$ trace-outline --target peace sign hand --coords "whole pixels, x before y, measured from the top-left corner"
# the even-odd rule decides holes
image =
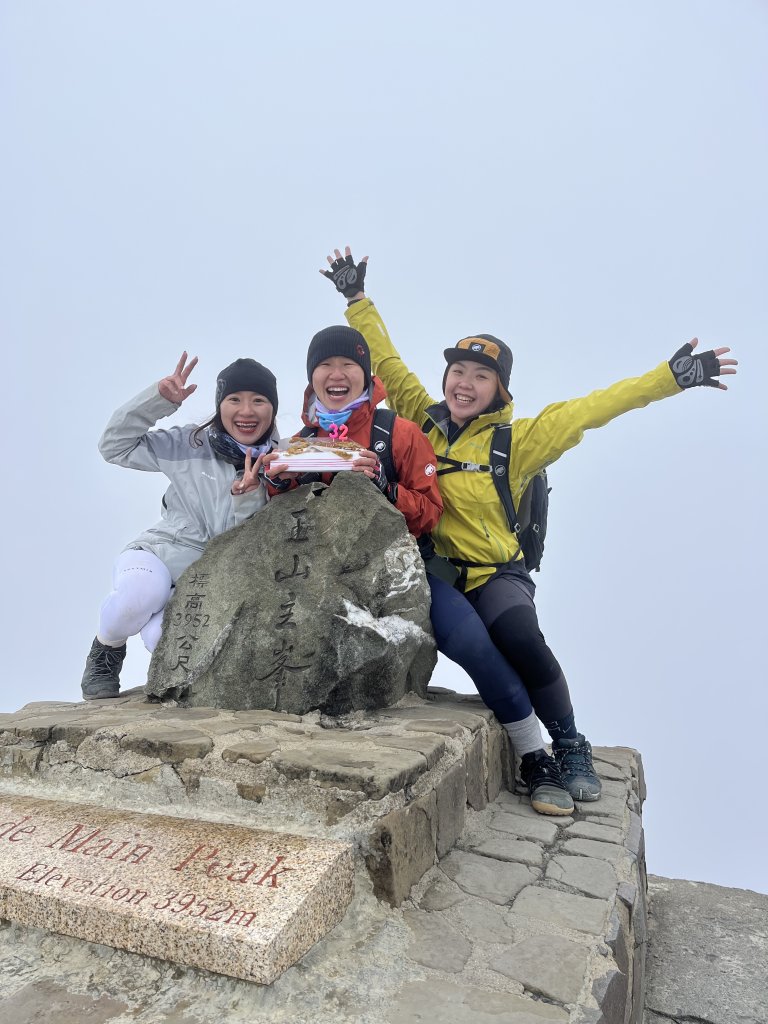
[[[178,406],[196,390],[197,384],[187,386],[186,382],[198,361],[198,357],[193,357],[188,366],[185,367],[188,352],[184,351],[176,367],[174,373],[160,380],[158,384],[158,389],[162,397]]]
[[[264,457],[263,455],[259,455],[253,463],[250,447],[245,454],[245,464],[242,478],[236,479],[231,489],[232,496],[241,496],[257,489],[261,486],[261,480],[259,474]]]

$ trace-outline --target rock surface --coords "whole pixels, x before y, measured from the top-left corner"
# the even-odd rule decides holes
[[[273,501],[255,517],[211,541],[200,559],[183,574],[166,608],[163,635],[150,664],[147,693],[162,699],[175,699],[189,705],[235,709],[264,709],[301,714],[317,709],[332,715],[393,705],[410,690],[423,697],[437,657],[429,619],[429,590],[416,544],[406,529],[404,519],[364,477],[342,472],[329,487],[320,484],[303,486]]]
[[[687,1024],[692,1021],[710,1024],[768,1024],[768,895],[703,883],[649,876],[650,898],[646,1009],[642,1024]]]
[[[535,814],[528,799],[499,786],[512,784],[503,730],[481,702],[442,691],[386,709],[332,720],[320,715],[173,707],[147,703],[139,693],[97,705],[38,704],[0,720],[0,791],[81,801],[346,841],[355,849],[355,894],[342,921],[271,985],[261,986],[32,928],[0,924],[0,1022],[39,1024],[46,999],[61,1010],[56,1024],[102,1021],[112,1024],[292,1024],[542,1024],[640,1024],[647,933],[642,828],[638,813],[643,772],[638,754],[622,748],[596,749],[598,759],[616,770],[606,815],[594,815],[595,804],[578,805],[572,817],[546,820]],[[591,893],[615,872],[615,888],[602,897]]]

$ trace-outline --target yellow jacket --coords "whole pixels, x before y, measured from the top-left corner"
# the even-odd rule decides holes
[[[546,406],[536,417],[513,420],[509,482],[516,508],[531,477],[580,442],[586,429],[599,427],[626,412],[681,392],[666,361],[640,377],[626,379],[588,396]],[[381,378],[388,392],[388,403],[397,414],[422,426],[430,419],[434,425],[427,435],[437,455],[480,465],[490,464],[490,443],[495,425],[512,422],[513,408],[511,401],[500,410],[477,417],[450,444],[447,437],[448,414],[445,405],[435,401],[401,359],[372,300],[364,299],[347,308],[347,321],[364,336],[370,348],[374,372]],[[468,569],[466,591],[479,586],[492,576],[495,564],[523,558],[517,540],[510,528],[490,472],[456,472],[440,476],[440,488],[444,505],[443,515],[432,534],[439,555],[483,564]]]

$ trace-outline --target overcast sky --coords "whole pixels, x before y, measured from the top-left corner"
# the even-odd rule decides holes
[[[517,416],[652,368],[696,334],[704,348],[730,344],[742,364],[727,393],[702,388],[632,414],[592,435],[551,469],[550,529],[537,598],[542,626],[570,681],[579,726],[594,743],[632,745],[643,753],[650,788],[645,814],[649,869],[655,873],[768,891],[765,845],[766,679],[765,412],[768,6],[755,0],[552,3],[290,4],[0,0],[0,321],[5,367],[0,384],[5,415],[3,647],[0,711],[41,699],[78,700],[80,676],[117,552],[157,517],[164,478],[107,466],[95,446],[112,409],[172,370],[182,349],[198,355],[197,392],[177,417],[185,423],[210,415],[216,372],[238,356],[254,356],[277,373],[283,433],[298,426],[306,346],[315,331],[342,318],[343,304],[317,272],[330,248],[347,243],[370,260],[368,287],[402,353],[437,395],[445,347],[473,332],[492,332],[509,342],[515,355],[512,383]],[[148,657],[132,640],[122,682],[143,683]],[[465,689],[466,677],[442,661],[433,682]]]

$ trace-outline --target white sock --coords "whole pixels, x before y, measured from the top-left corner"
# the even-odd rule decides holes
[[[539,723],[533,711],[527,718],[515,722],[503,723],[504,727],[508,733],[515,752],[520,757],[545,747]]]

